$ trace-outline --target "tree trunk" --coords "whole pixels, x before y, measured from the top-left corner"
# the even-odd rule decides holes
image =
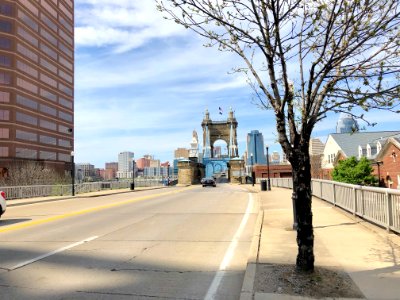
[[[312,272],[314,269],[314,250],[313,252],[314,241],[311,204],[312,203],[311,182],[311,172],[310,161],[308,155],[308,151],[298,151],[302,153],[296,156],[295,162],[292,162],[293,189],[293,193],[292,195],[295,208],[295,212],[297,224],[297,235],[298,253],[296,261],[296,267],[298,271],[307,272]]]

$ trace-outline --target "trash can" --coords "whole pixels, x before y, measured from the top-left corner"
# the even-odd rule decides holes
[[[261,180],[261,191],[266,191],[267,189],[267,181],[265,180]]]
[[[130,190],[134,190],[135,188],[135,187],[134,183],[130,183]]]

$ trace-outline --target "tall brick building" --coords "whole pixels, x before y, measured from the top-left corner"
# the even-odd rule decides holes
[[[71,152],[74,146],[74,27],[73,0],[22,0],[6,1],[0,0],[0,167],[4,174],[13,163],[24,161],[38,161],[61,171],[70,171]]]

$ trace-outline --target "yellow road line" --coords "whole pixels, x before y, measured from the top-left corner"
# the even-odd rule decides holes
[[[0,233],[12,231],[26,228],[55,221],[71,217],[85,214],[110,208],[120,206],[127,204],[138,202],[151,199],[162,196],[170,195],[179,193],[188,190],[184,189],[182,190],[172,191],[168,192],[149,195],[137,198],[109,204],[73,212],[51,217],[44,219],[28,221],[20,224],[12,225],[8,226],[4,228],[0,228]]]

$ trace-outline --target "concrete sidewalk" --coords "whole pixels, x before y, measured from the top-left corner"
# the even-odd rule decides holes
[[[400,299],[400,236],[392,233],[354,217],[350,214],[319,199],[313,197],[313,213],[315,266],[343,271],[349,275],[366,299]],[[264,293],[260,291],[257,279],[259,269],[265,264],[276,265],[295,265],[297,251],[296,232],[292,230],[293,220],[293,214],[291,196],[292,190],[272,187],[271,191],[260,191],[259,187],[249,187],[258,192],[260,203],[260,212],[253,240],[241,295],[241,299],[313,299],[297,296],[280,294],[279,289],[273,293]]]
[[[37,203],[51,202],[69,199],[77,199],[95,197],[105,196],[109,195],[125,193],[137,192],[156,189],[169,188],[166,186],[156,186],[152,187],[137,187],[133,191],[128,188],[123,189],[105,190],[97,191],[93,192],[76,194],[75,196],[70,195],[60,196],[37,197],[33,198],[11,199],[7,200],[7,207],[26,205]]]

